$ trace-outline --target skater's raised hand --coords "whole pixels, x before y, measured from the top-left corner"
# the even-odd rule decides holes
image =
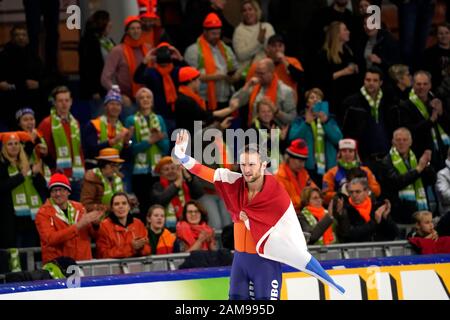
[[[189,141],[189,134],[187,130],[183,129],[182,129],[177,133],[176,140],[174,150],[174,154],[178,159],[182,159],[185,157],[187,148]]]

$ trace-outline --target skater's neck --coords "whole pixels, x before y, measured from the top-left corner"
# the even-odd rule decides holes
[[[254,182],[248,183],[247,182],[248,190],[250,194],[260,192],[262,189],[264,181],[264,176],[262,176]]]

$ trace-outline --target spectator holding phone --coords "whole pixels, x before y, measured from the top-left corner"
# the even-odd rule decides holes
[[[156,48],[149,51],[144,58],[142,62],[136,70],[134,77],[135,82],[144,85],[154,93],[154,98],[155,112],[163,117],[166,123],[169,136],[175,128],[175,103],[177,99],[177,93],[179,85],[179,74],[180,68],[187,65],[184,60],[178,49],[166,42],[161,42]]]
[[[323,101],[324,95],[321,89],[317,88],[312,88],[306,92],[305,97],[306,103],[306,107],[303,113],[294,120],[289,131],[288,142],[301,137],[307,144],[309,152],[305,166],[312,178],[321,186],[322,177],[326,171],[336,166],[337,150],[338,143],[343,137],[342,133],[333,115],[330,115],[327,101]]]
[[[149,255],[151,251],[148,238],[148,233],[144,224],[138,219],[134,218],[129,214],[130,210],[130,205],[127,194],[118,191],[111,199],[110,205],[111,209],[111,214],[101,223],[96,244],[97,246],[97,258],[123,258]]]

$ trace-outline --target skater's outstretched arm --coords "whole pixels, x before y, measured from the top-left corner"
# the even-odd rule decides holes
[[[211,183],[214,183],[214,178],[215,170],[201,164],[193,158],[185,154],[189,140],[189,134],[187,130],[183,129],[177,134],[176,142],[174,149],[172,153],[175,158],[181,162],[183,166],[193,174]]]

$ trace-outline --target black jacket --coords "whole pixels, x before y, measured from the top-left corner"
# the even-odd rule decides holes
[[[376,209],[378,209],[381,204],[376,204],[372,197],[372,209],[370,214],[371,218],[368,223],[365,221],[354,207],[345,199],[343,213],[340,215],[336,214],[335,217],[337,220],[337,226],[336,231],[339,241],[344,243],[357,242],[386,241],[394,240],[398,233],[398,228],[389,214],[386,220],[383,218],[379,224],[377,224],[374,217]]]
[[[178,195],[179,189],[173,184],[175,183],[170,183],[168,187],[164,189],[163,185],[159,182],[153,183],[152,192],[152,197],[153,203],[159,204],[163,206],[167,206],[173,198]],[[189,189],[190,195],[192,199],[197,199],[203,196],[203,189],[201,184],[199,178],[193,176],[190,182],[186,181]]]
[[[392,116],[393,128],[406,127],[411,131],[413,138],[413,143],[412,148],[417,157],[420,157],[426,149],[433,150],[432,157],[432,164],[435,170],[441,170],[444,166],[445,160],[447,157],[447,147],[443,144],[437,129],[437,124],[433,124],[431,120],[426,120],[414,104],[408,100],[402,102],[397,106],[393,108]],[[450,135],[450,114],[447,109],[445,103],[443,103],[444,114],[439,117],[437,121],[446,133]],[[435,128],[438,138],[439,148],[439,152],[435,152],[431,128]],[[432,113],[432,110],[430,106],[426,104],[430,117]]]
[[[18,230],[22,230],[34,227],[34,223],[30,217],[16,217],[11,192],[15,188],[24,182],[24,178],[22,174],[18,174],[10,178],[8,171],[9,161],[2,158],[0,161],[0,202],[1,206],[0,221],[0,248],[9,248],[17,246],[17,238]],[[45,199],[47,192],[47,187],[45,178],[40,174],[33,177],[33,183],[37,191],[41,197],[41,199]]]
[[[371,115],[371,108],[363,95],[359,92],[345,99],[342,105],[342,110],[346,110],[345,113],[343,127],[343,133],[345,137],[352,138],[358,141],[358,150],[363,162],[367,161],[372,154],[386,154],[389,150],[391,145],[392,127],[389,116],[392,106],[385,93],[381,100],[379,108],[379,120],[378,125]]]
[[[432,166],[429,166],[420,173],[415,169],[410,169],[407,173],[402,175],[397,171],[392,162],[390,155],[389,154],[383,159],[381,170],[380,181],[382,192],[381,198],[386,198],[390,200],[392,207],[392,211],[391,213],[394,220],[398,223],[408,224],[413,223],[412,218],[412,214],[417,211],[417,207],[416,202],[402,201],[399,199],[398,192],[407,186],[414,183],[418,178],[421,178],[425,189],[428,186],[434,186],[437,176]]]
[[[388,75],[388,71],[389,67],[395,64],[400,63],[400,54],[399,45],[396,39],[394,39],[392,35],[389,31],[383,29],[379,29],[376,37],[376,41],[374,46],[372,50],[372,54],[376,54],[381,60],[381,64],[372,64],[379,68],[383,71],[385,77],[389,76]],[[366,61],[364,57],[364,51],[368,40],[368,36],[364,33],[364,36],[360,44],[356,50],[356,54],[359,61],[360,73],[364,75],[366,68]]]

